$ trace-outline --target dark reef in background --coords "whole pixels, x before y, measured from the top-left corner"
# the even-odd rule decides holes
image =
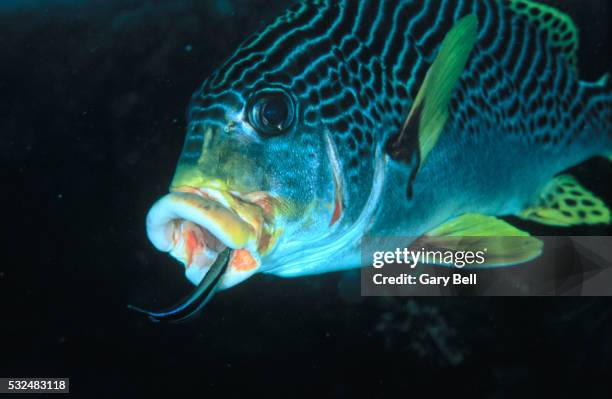
[[[535,375],[540,379],[533,392],[594,395],[612,360],[610,299],[564,298],[499,299],[493,298],[361,299],[350,290],[352,273],[283,281],[262,275],[218,296],[198,321],[182,325],[156,325],[125,309],[126,303],[167,305],[189,288],[177,264],[151,247],[144,233],[144,217],[151,203],[166,191],[184,138],[184,112],[190,95],[208,74],[247,36],[284,8],[287,2],[259,0],[173,1],[27,1],[16,8],[0,7],[0,121],[4,209],[10,217],[3,222],[12,235],[0,271],[3,316],[0,376],[70,376],[72,389],[83,396],[123,397],[145,391],[158,393],[197,387],[197,392],[251,389],[259,382],[271,390],[341,396],[367,384],[360,394],[385,394],[401,388],[406,396],[417,388],[467,382],[455,394],[485,391],[489,397],[513,397],[516,388]],[[610,5],[607,0],[571,1],[556,4],[572,15],[581,29],[580,71],[584,79],[597,80],[611,66]],[[612,203],[612,169],[606,161],[594,160],[574,171],[582,182]],[[577,375],[587,375],[590,383],[572,387]],[[544,377],[562,365],[551,380]],[[604,227],[594,233],[611,234]]]

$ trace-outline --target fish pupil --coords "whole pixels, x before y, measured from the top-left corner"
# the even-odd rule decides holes
[[[295,105],[290,96],[282,90],[272,90],[268,89],[257,93],[250,99],[248,107],[248,114],[249,120],[253,128],[262,136],[266,137],[279,135],[287,132],[291,127],[295,118]]]
[[[287,119],[288,113],[288,108],[286,103],[284,99],[276,98],[272,98],[265,102],[262,106],[261,113],[263,122],[271,127],[277,127],[282,128],[282,127]]]

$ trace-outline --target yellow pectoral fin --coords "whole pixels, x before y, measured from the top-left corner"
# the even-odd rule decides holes
[[[454,252],[465,251],[476,252],[481,251],[485,252],[483,264],[476,264],[466,267],[472,269],[482,267],[482,268],[509,266],[527,262],[538,257],[542,251],[543,243],[538,239],[498,218],[479,214],[465,214],[449,221],[426,234],[423,239],[424,244],[429,248],[435,248]]]
[[[544,189],[535,205],[525,210],[518,215],[521,218],[547,225],[564,227],[580,225],[610,224],[611,218],[610,211],[602,200],[580,185],[572,176],[562,175],[553,179]]]

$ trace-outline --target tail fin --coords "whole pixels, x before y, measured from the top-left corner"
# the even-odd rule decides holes
[[[612,161],[612,85],[610,81],[610,75],[608,73],[594,83],[581,82],[581,86],[586,92],[585,115],[588,121],[590,121],[593,132],[596,136],[602,137],[600,155],[604,156]]]

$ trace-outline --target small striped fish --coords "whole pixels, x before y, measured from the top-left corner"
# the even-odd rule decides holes
[[[497,218],[508,214],[554,226],[609,223],[611,214],[603,202],[562,171],[597,155],[612,155],[612,93],[606,77],[596,82],[581,82],[577,68],[578,33],[570,17],[551,7],[529,0],[309,0],[296,4],[276,21],[246,41],[194,94],[189,109],[188,134],[170,192],[153,206],[147,218],[147,234],[158,250],[169,252],[186,266],[186,276],[200,287],[188,302],[163,313],[148,313],[157,319],[183,319],[200,309],[216,288],[228,288],[259,272],[291,277],[361,267],[359,241],[366,235],[419,237],[446,248],[465,249],[466,241],[445,239],[454,236],[522,236],[521,246],[497,249],[485,267],[518,264],[537,257],[543,248],[539,240]],[[214,271],[215,278],[203,278]]]

